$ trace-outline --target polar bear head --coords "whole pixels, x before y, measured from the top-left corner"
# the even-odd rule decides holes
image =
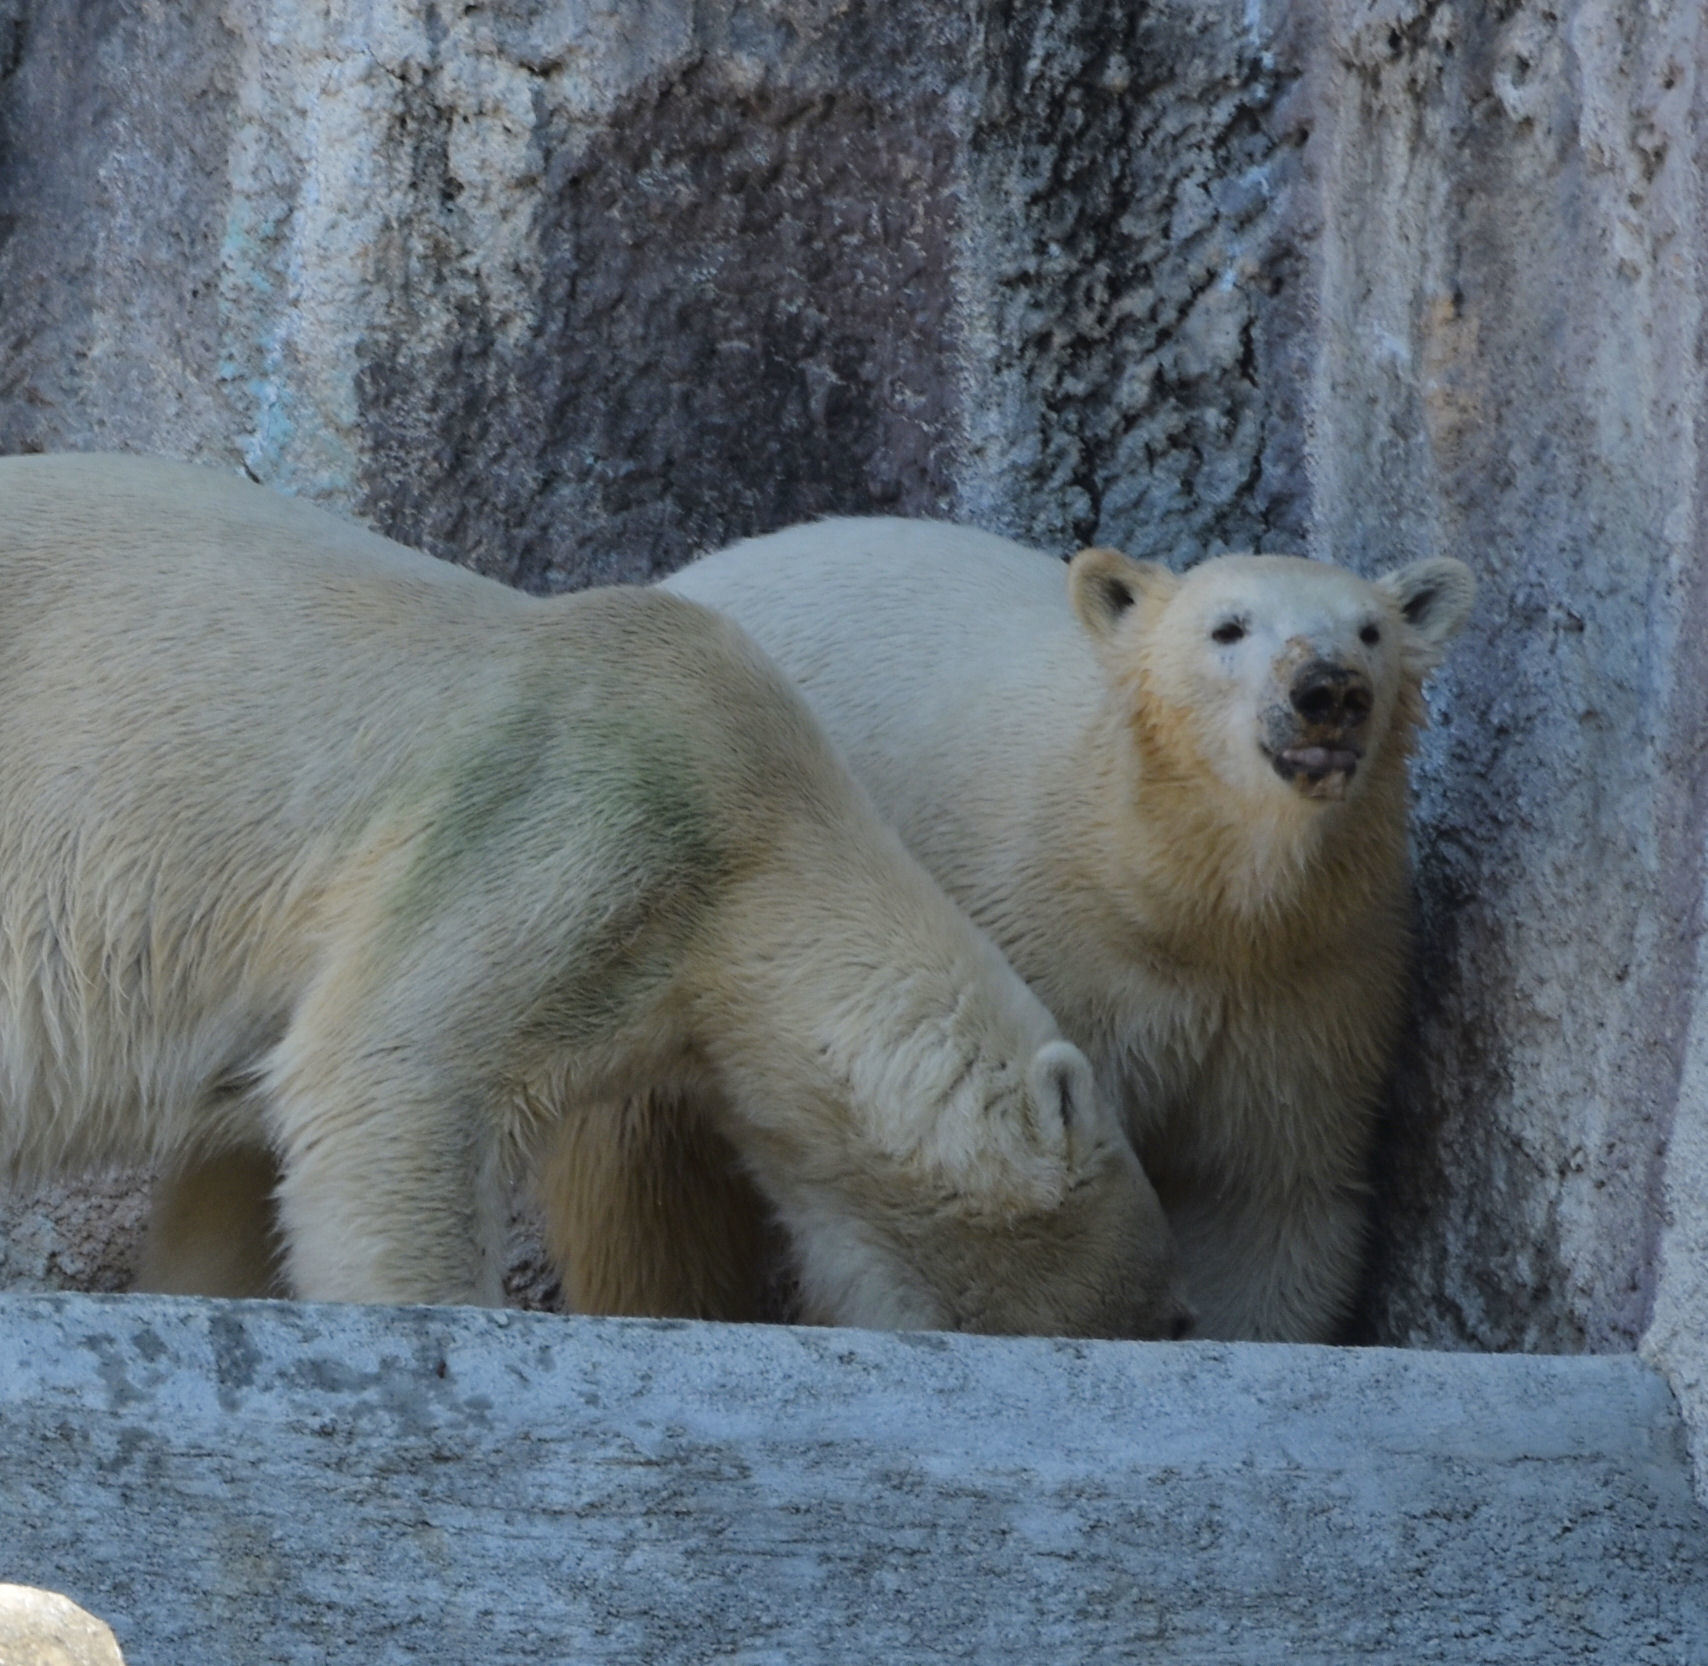
[[[807,1322],[865,1327],[1176,1339],[1193,1326],[1172,1235],[1160,1202],[1082,1051],[1056,1036],[1027,1055],[993,1046],[972,1052],[928,1022],[911,1041],[849,1052],[832,1039],[823,1053],[842,1085],[829,1095],[804,1072],[787,1098],[751,1105],[743,1158],[787,1236],[800,1317]],[[950,1022],[956,1028],[981,1001],[974,990]]]
[[[1215,786],[1252,809],[1300,805],[1306,815],[1357,797],[1371,780],[1403,759],[1412,729],[1421,717],[1420,685],[1468,614],[1476,584],[1465,564],[1447,557],[1423,560],[1368,581],[1330,563],[1282,556],[1232,555],[1209,559],[1183,575],[1097,547],[1079,552],[1068,572],[1071,603],[1113,678],[1128,696],[1135,735],[1153,775]]]
[[[1005,1333],[1179,1339],[1193,1327],[1173,1240],[1159,1200],[1079,1049],[1059,1039],[1044,1044],[1015,1076],[977,1065],[925,1122],[927,1136],[901,1149],[842,1150],[812,1182],[776,1188],[793,1245],[802,1315],[809,1322]]]

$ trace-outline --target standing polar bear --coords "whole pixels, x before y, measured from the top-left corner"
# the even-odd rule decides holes
[[[277,1158],[287,1284],[308,1299],[495,1301],[502,1177],[557,1127],[658,1086],[705,1121],[650,1131],[696,1156],[731,1151],[785,1233],[806,1314],[827,1322],[1131,1335],[1172,1331],[1178,1316],[1160,1207],[1079,1053],[989,942],[947,901],[877,817],[776,670],[734,626],[677,597],[637,590],[532,599],[232,478],[171,463],[87,456],[0,460],[0,1173],[145,1159],[195,1166],[266,1148]],[[750,1302],[752,1220],[718,1215],[716,1186],[694,1174],[696,1214],[554,1220],[560,1251],[654,1264],[659,1278],[694,1279],[714,1309]]]
[[[884,814],[940,884],[989,932],[1089,1058],[1119,1105],[1173,1225],[1201,1335],[1229,1338],[1326,1340],[1345,1316],[1360,1265],[1371,1119],[1401,1023],[1408,957],[1407,765],[1425,676],[1468,614],[1475,582],[1461,562],[1429,559],[1368,582],[1330,564],[1271,556],[1210,559],[1182,576],[1101,548],[1082,552],[1069,565],[987,534],[928,521],[832,520],[750,540],[688,566],[665,585],[739,621],[795,680]]]

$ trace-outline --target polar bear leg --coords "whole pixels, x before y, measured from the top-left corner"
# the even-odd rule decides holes
[[[135,1288],[158,1293],[223,1297],[277,1297],[286,1294],[273,1198],[280,1171],[271,1154],[260,1148],[238,1148],[183,1164],[161,1176],[155,1186],[148,1229]]]
[[[482,1095],[399,1078],[356,1083],[332,1073],[312,1081],[292,1080],[281,1087],[276,1135],[284,1174],[278,1190],[279,1221],[286,1247],[285,1270],[291,1290],[301,1300],[499,1305],[501,1299],[499,1154]]]
[[[578,1106],[569,1113],[543,1156],[537,1186],[549,1251],[560,1272],[566,1303],[581,1313],[744,1320],[761,1317],[767,1269],[776,1262],[767,1208],[712,1121],[703,1089],[653,1089],[623,1102]]]
[[[443,1012],[480,1013],[454,979],[436,981],[431,963],[388,976],[335,960],[306,998],[268,1063],[263,1087],[266,1134],[283,1170],[277,1197],[288,1285],[299,1300],[497,1304],[501,1299],[503,1073],[490,1062],[503,1056],[506,1038],[470,1021],[452,1041],[444,1032]]]
[[[1362,1264],[1368,1200],[1362,1190],[1299,1185],[1278,1196],[1230,1191],[1164,1198],[1187,1278],[1188,1296],[1198,1315],[1198,1337],[1320,1343],[1335,1340],[1349,1318]]]

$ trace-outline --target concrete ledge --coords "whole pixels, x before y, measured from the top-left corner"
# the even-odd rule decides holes
[[[1153,1662],[1698,1662],[1708,1658],[1708,1519],[1692,1499],[1677,1409],[1657,1373],[1631,1356],[1559,1358],[1245,1346],[1104,1344],[583,1320],[514,1313],[228,1304],[136,1297],[0,1296],[0,1577],[62,1590],[113,1626],[131,1666],[369,1662],[860,1662],[1147,1660]]]

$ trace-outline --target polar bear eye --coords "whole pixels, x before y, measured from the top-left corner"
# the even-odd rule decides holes
[[[1218,625],[1211,633],[1213,640],[1219,644],[1230,645],[1238,642],[1246,636],[1246,627],[1243,622],[1236,620],[1228,620]]]
[[[1380,643],[1381,637],[1380,629],[1375,624],[1368,624],[1360,630],[1360,639],[1366,646],[1374,646]]]

